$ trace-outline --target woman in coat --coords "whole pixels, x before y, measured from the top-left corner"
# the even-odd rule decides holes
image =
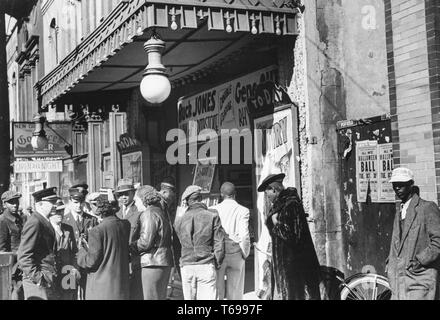
[[[86,300],[129,300],[129,246],[130,224],[127,220],[121,220],[116,217],[116,213],[119,209],[118,206],[107,201],[99,201],[96,213],[104,219],[100,224],[89,230],[88,241],[83,238],[80,243],[81,247],[79,250],[77,260],[79,267],[83,268],[87,273]]]
[[[140,255],[141,259],[142,275],[142,283],[144,300],[165,300],[167,293],[167,286],[173,264],[172,246],[172,232],[171,223],[167,215],[163,210],[161,204],[161,197],[155,188],[147,185],[139,188],[135,196],[136,205],[141,212],[141,230],[140,239],[130,244],[130,250],[133,255]]]
[[[321,279],[319,262],[315,250],[301,200],[295,188],[285,188],[282,183],[285,174],[270,174],[261,184],[258,189],[258,192],[265,192],[267,198],[271,203],[271,207],[268,215],[266,218],[266,224],[272,240],[273,283],[271,284],[273,300],[320,300],[320,295],[319,284]]]

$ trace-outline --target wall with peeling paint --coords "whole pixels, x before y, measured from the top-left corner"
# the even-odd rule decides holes
[[[310,226],[321,265],[335,267],[348,275],[352,273],[351,267],[347,267],[347,253],[343,231],[344,223],[341,202],[343,196],[339,189],[341,182],[338,152],[336,124],[339,120],[356,119],[381,115],[389,112],[385,35],[384,7],[383,0],[314,0],[302,2],[307,6],[300,23],[300,33],[294,50],[295,66],[289,93],[299,107],[302,193],[305,207],[310,217]],[[375,10],[374,21],[365,18],[373,6]],[[362,9],[368,5],[369,10]]]
[[[359,202],[357,198],[356,163],[356,141],[375,140],[380,144],[391,142],[391,119],[382,120],[378,119],[371,119],[371,123],[358,124],[354,126],[338,130],[341,177],[340,187],[341,197],[343,246],[346,259],[346,274],[350,275],[359,272],[369,272],[385,275],[385,262],[388,256],[395,213],[395,203],[371,203]],[[351,148],[347,148],[348,137],[349,135]]]
[[[344,67],[344,84],[346,92],[347,115],[347,119],[358,119],[372,117],[390,112],[388,79],[387,56],[385,30],[385,13],[383,0],[344,0],[340,2],[344,8],[343,21],[344,28],[343,35]]]

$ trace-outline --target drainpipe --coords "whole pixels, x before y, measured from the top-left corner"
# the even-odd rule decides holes
[[[9,110],[8,87],[7,68],[6,45],[6,35],[4,2],[0,0],[0,156],[0,192],[2,193],[9,189],[10,179],[10,125]]]

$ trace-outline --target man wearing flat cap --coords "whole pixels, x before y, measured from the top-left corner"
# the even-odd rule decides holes
[[[130,227],[129,243],[135,242],[139,239],[141,230],[141,213],[135,204],[134,197],[136,190],[133,184],[133,179],[124,178],[119,180],[115,191],[115,195],[119,203],[120,208],[116,215],[120,219],[126,220],[130,223],[131,229]],[[143,300],[142,281],[142,270],[139,256],[134,255],[129,265],[130,275],[130,300]]]
[[[67,212],[65,212],[62,222],[72,227],[77,245],[78,248],[82,240],[88,240],[88,234],[89,230],[98,225],[98,219],[95,217],[85,212],[85,198],[86,194],[83,187],[73,187],[69,189],[70,199]],[[80,269],[80,274],[81,276],[79,280],[78,297],[79,300],[85,300],[86,284],[86,274],[84,270]]]
[[[301,200],[297,192],[296,188],[286,188],[282,185],[286,174],[272,174],[265,178],[258,188],[258,192],[265,192],[267,200],[271,203],[271,207],[265,222],[272,240],[272,259],[273,263],[272,300],[320,300],[320,294],[319,288],[320,278],[320,267],[307,222],[306,215],[303,208]]]
[[[18,249],[20,242],[21,237],[21,233],[24,223],[22,216],[18,213],[19,203],[19,199],[21,198],[21,194],[14,191],[7,191],[2,194],[1,199],[5,208],[3,213],[0,217],[0,252],[12,252],[16,253]]]
[[[438,273],[440,262],[440,210],[434,202],[422,200],[417,193],[414,184],[414,174],[410,169],[401,167],[393,170],[390,181],[397,197],[400,201],[399,209],[395,217],[387,266],[387,273],[392,292],[392,300],[430,300],[439,299],[438,285],[439,277]]]
[[[14,191],[7,191],[2,194],[1,198],[4,209],[3,215],[0,215],[0,252],[11,252],[16,253],[18,249],[21,239],[21,234],[24,224],[26,221],[26,217],[19,214],[18,210],[19,206],[19,199],[21,198],[21,194]],[[23,298],[22,279],[21,270],[16,267],[12,280],[13,289],[12,294],[12,300],[22,300]]]
[[[23,273],[23,278],[24,298],[32,300],[51,300],[56,299],[56,291],[54,285],[54,280],[57,274],[55,264],[56,240],[55,232],[48,218],[54,213],[56,201],[60,198],[56,195],[57,188],[48,188],[33,193],[35,204],[35,212],[28,220],[23,228],[21,242],[17,254],[18,264]]]
[[[216,274],[222,263],[225,255],[225,233],[221,225],[220,217],[215,210],[208,210],[207,206],[202,202],[201,187],[192,185],[186,188],[181,198],[187,202],[188,206],[187,210],[175,223],[176,232],[182,246],[180,263],[182,278],[182,287],[185,300],[215,300],[217,297],[216,278]]]

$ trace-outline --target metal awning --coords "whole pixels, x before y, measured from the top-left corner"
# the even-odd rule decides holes
[[[141,45],[148,39],[144,32],[150,28],[157,28],[168,48],[174,48],[179,45],[184,51],[183,39],[194,43],[198,41],[201,50],[217,48],[217,52],[206,52],[207,56],[225,57],[233,52],[238,40],[257,34],[290,35],[297,35],[297,16],[299,9],[293,6],[291,0],[208,0],[204,1],[186,0],[173,1],[169,0],[135,0],[131,1],[122,1],[100,25],[72,52],[53,70],[42,79],[36,86],[42,101],[42,106],[47,106],[63,95],[69,92],[82,92],[81,86],[86,87],[85,91],[107,89],[113,90],[127,88],[139,84],[146,62],[146,55]],[[174,85],[182,78],[191,76],[191,71],[194,67],[201,68],[209,62],[206,56],[173,66],[170,79]],[[186,54],[168,49],[164,56],[164,64],[170,69],[177,56],[182,57]],[[205,38],[209,41],[217,40],[216,45],[205,46]],[[126,75],[121,79],[111,75]],[[130,50],[131,54],[120,54]],[[87,77],[87,84],[83,81]]]
[[[33,7],[38,1],[39,0],[1,0],[0,9],[4,11],[1,13],[5,13],[17,19],[27,16]]]

